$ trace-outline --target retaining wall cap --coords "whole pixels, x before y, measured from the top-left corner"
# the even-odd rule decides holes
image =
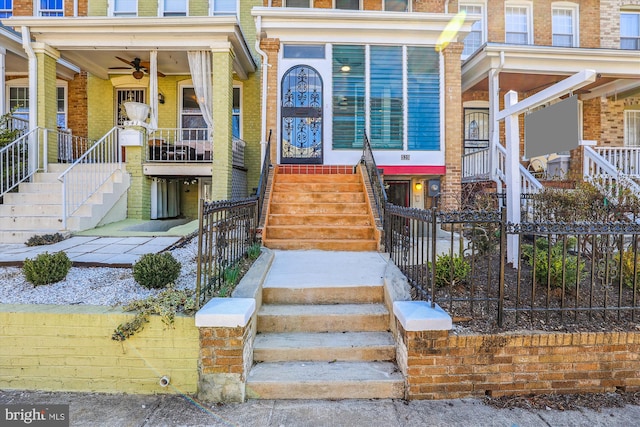
[[[452,329],[452,318],[437,304],[432,308],[430,303],[425,301],[395,301],[393,305],[393,312],[406,331],[450,330]]]
[[[242,327],[246,326],[256,307],[255,299],[251,298],[213,298],[195,314],[195,323],[196,327]]]

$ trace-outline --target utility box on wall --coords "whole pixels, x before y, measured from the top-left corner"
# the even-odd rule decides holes
[[[127,128],[119,132],[119,142],[121,146],[142,146],[143,140],[143,131],[131,128]]]

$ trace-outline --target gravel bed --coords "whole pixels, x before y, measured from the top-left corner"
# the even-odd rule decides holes
[[[133,300],[146,298],[157,294],[163,290],[148,290],[137,284],[133,277],[131,268],[85,267],[72,267],[65,280],[52,284],[35,287],[24,279],[21,269],[17,267],[0,267],[0,304],[44,304],[71,305],[75,304],[113,306],[126,304]],[[195,289],[196,273],[197,237],[183,246],[170,251],[182,266],[180,275],[175,284],[175,289]]]

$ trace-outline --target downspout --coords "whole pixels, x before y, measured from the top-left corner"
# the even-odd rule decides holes
[[[74,0],[73,5],[73,15],[74,17],[78,17],[78,0]]]
[[[270,155],[270,153],[266,153],[266,148],[267,140],[266,142],[267,116],[266,118],[267,110],[267,70],[270,66],[268,62],[268,55],[260,48],[261,30],[261,16],[257,16],[256,21],[256,35],[255,50],[262,58],[262,92],[261,115],[261,164],[265,163],[264,162],[265,155]],[[268,5],[272,4],[270,0]]]
[[[447,14],[449,13],[448,10],[450,0],[446,0],[445,2],[444,9],[444,13]]]
[[[25,26],[21,26],[22,39],[22,43],[28,58],[29,88],[29,129],[35,129],[37,126],[37,68],[37,59],[31,44],[31,40],[29,28]]]
[[[499,96],[500,92],[499,81],[499,75],[505,64],[505,60],[504,51],[500,51],[500,61],[498,67],[490,71],[490,82],[489,86],[494,89],[490,92],[490,111],[493,116],[492,119],[497,114],[499,107]],[[501,183],[495,172],[495,167],[497,167],[497,144],[499,144],[499,122],[495,120],[491,120],[492,125],[491,144],[491,148],[489,160],[490,162],[489,166],[493,180],[496,184],[496,191],[501,190]]]

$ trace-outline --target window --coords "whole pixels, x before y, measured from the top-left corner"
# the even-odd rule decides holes
[[[287,7],[298,8],[310,8],[311,6],[311,0],[286,0],[285,6]]]
[[[438,54],[433,48],[425,47],[407,47],[407,141],[409,150],[440,150],[440,128],[439,61]]]
[[[402,149],[404,124],[403,117],[402,59],[402,48],[398,46],[371,46],[370,51],[370,103],[369,107],[370,121],[370,137],[372,141],[376,141],[377,148]],[[389,78],[395,76],[397,78]]]
[[[112,12],[112,16],[123,17],[133,17],[137,16],[137,0],[112,0],[113,9]]]
[[[578,40],[578,21],[577,4],[575,7],[567,6],[553,6],[552,7],[552,46],[569,47],[576,47],[579,45]]]
[[[332,67],[333,80],[332,84],[333,92],[332,98],[333,116],[332,126],[333,130],[333,148],[340,149],[362,148],[363,130],[365,126],[365,47],[352,45],[334,45]]]
[[[640,146],[640,110],[625,110],[624,115],[624,141],[626,146]]]
[[[0,18],[7,18],[12,16],[12,0],[0,0]]]
[[[237,7],[237,0],[213,0],[213,7],[212,14],[216,16],[227,15],[236,15]]]
[[[408,12],[409,10],[409,5],[408,0],[384,0],[384,9],[385,11]]]
[[[317,59],[321,59],[325,58],[325,45],[284,45],[283,50],[283,58],[296,58]]]
[[[187,16],[188,4],[188,0],[163,0],[163,8],[162,12],[163,16],[168,17]]]
[[[640,12],[622,12],[620,15],[620,49],[640,50]]]
[[[39,16],[64,16],[63,0],[39,0]]]
[[[29,88],[25,86],[9,86],[9,111],[12,111],[14,116],[27,120],[29,120]],[[66,128],[66,90],[64,86],[57,86],[57,127],[62,129]]]
[[[191,129],[193,128],[197,129],[208,128],[197,101],[194,88],[192,87],[182,86],[182,98],[180,114],[180,127],[184,129],[187,128]]]
[[[466,57],[470,55],[478,49],[484,42],[484,23],[485,18],[483,12],[484,6],[480,4],[460,4],[459,11],[465,11],[467,15],[479,15],[483,18],[473,24],[471,30],[464,41],[464,47],[462,55]]]
[[[505,10],[505,28],[506,32],[505,37],[505,42],[511,44],[531,44],[529,7],[525,6],[508,6]]]
[[[240,87],[233,87],[233,95],[232,118],[232,129],[233,137],[241,138],[241,91]]]
[[[335,9],[352,10],[359,10],[360,8],[360,0],[335,0]]]

